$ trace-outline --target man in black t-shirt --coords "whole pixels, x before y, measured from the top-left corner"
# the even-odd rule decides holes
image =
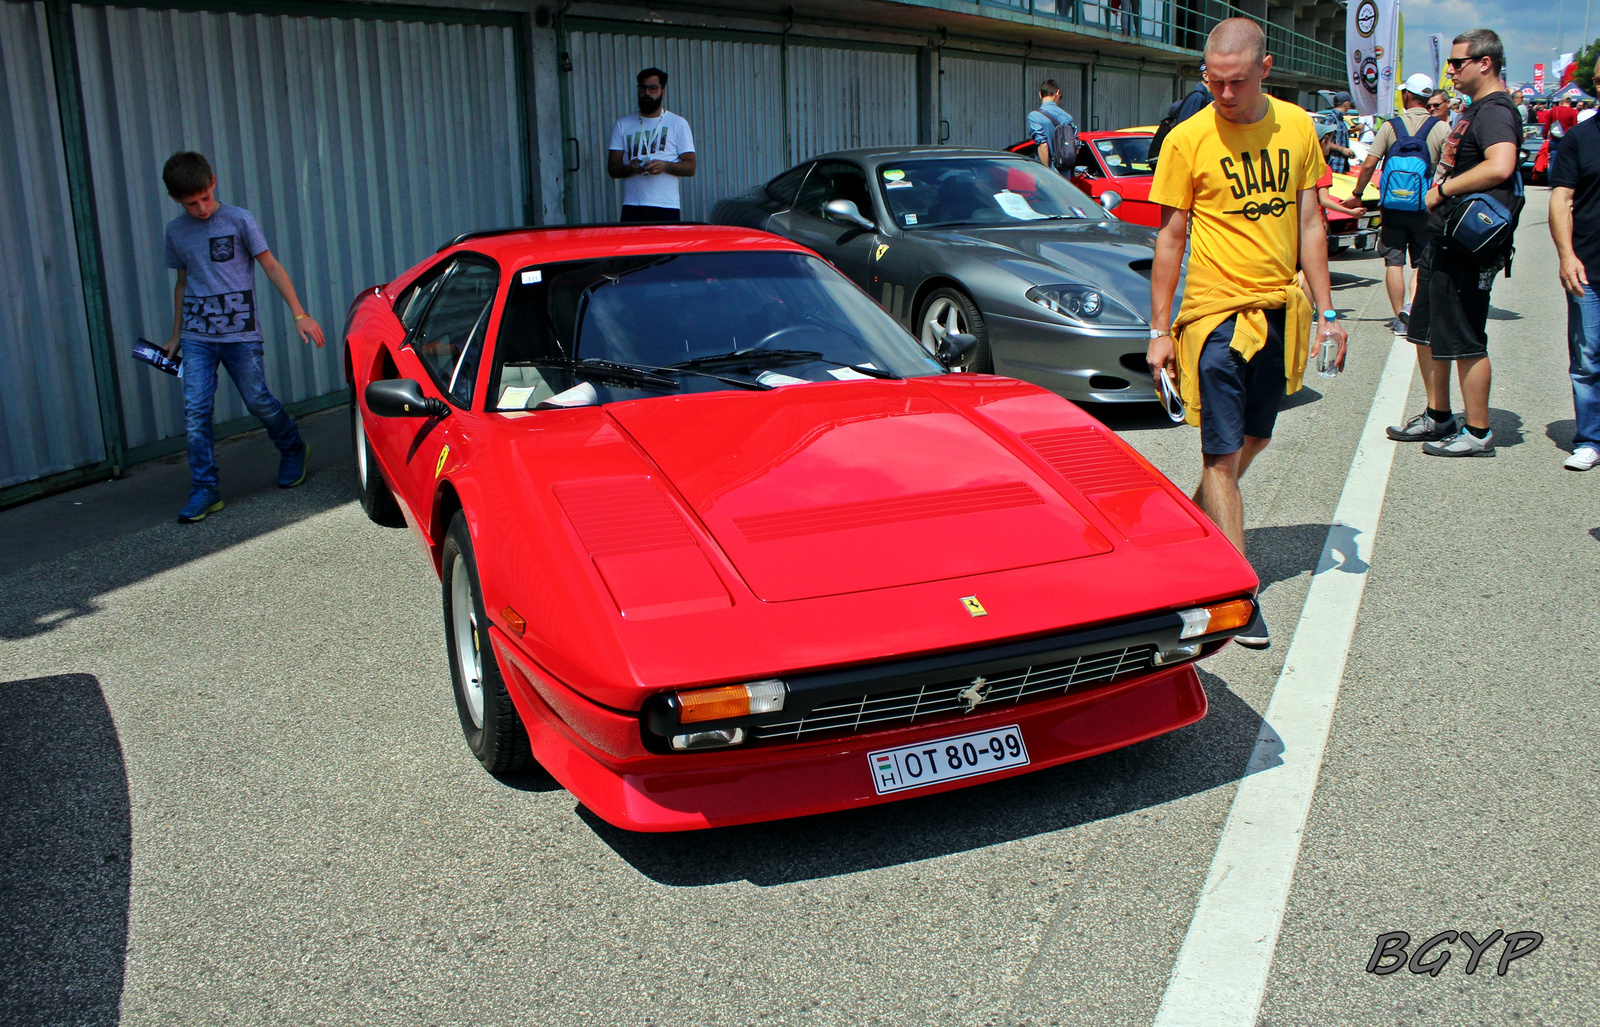
[[[1407,335],[1412,343],[1428,349],[1431,360],[1421,359],[1428,408],[1405,424],[1388,428],[1388,437],[1400,441],[1423,441],[1426,454],[1447,457],[1494,456],[1495,448],[1488,418],[1491,376],[1486,329],[1492,281],[1510,257],[1510,238],[1493,253],[1474,253],[1461,248],[1441,232],[1435,236],[1419,269],[1417,292]],[[1471,105],[1449,134],[1425,204],[1446,222],[1460,196],[1487,192],[1515,215],[1521,202],[1516,185],[1521,133],[1520,118],[1503,82],[1504,51],[1499,35],[1488,29],[1475,29],[1456,36],[1448,64],[1457,89],[1471,98]],[[1459,425],[1450,408],[1450,363],[1456,364],[1466,414]]]
[[[1568,296],[1569,371],[1573,387],[1575,418],[1573,453],[1562,466],[1580,472],[1600,464],[1600,292],[1596,292],[1600,281],[1600,116],[1579,123],[1565,136],[1557,158],[1551,165],[1549,226],[1559,254],[1559,279]],[[1600,89],[1600,71],[1593,81]]]

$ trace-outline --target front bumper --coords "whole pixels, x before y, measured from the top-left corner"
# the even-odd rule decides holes
[[[709,828],[842,810],[973,785],[1096,755],[1192,724],[1206,715],[1206,699],[1192,662],[1084,691],[983,712],[934,718],[925,723],[792,744],[774,744],[666,755],[649,752],[641,743],[639,715],[600,707],[580,698],[531,667],[502,637],[494,637],[500,667],[528,734],[535,759],[588,809],[610,824],[633,831],[662,832]],[[870,751],[1012,724],[1020,726],[1031,764],[880,797],[873,787],[868,765]]]
[[[1149,340],[1148,328],[1081,328],[995,314],[985,314],[985,324],[996,372],[1036,384],[1074,401],[1106,403],[1156,402],[1158,398],[1145,361]]]

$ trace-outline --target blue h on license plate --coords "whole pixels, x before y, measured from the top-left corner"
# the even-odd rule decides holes
[[[868,755],[869,768],[877,794],[887,794],[1028,764],[1029,759],[1019,726],[1012,725],[873,752]]]

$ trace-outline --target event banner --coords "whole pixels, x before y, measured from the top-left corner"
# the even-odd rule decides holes
[[[1436,87],[1442,86],[1442,71],[1444,67],[1444,59],[1449,53],[1451,46],[1444,33],[1431,33],[1429,37],[1429,52],[1431,59],[1431,69],[1430,73]]]
[[[1542,63],[1535,63],[1534,68],[1533,85],[1536,95],[1542,96],[1545,91],[1545,65]]]
[[[1399,19],[1398,0],[1351,0],[1348,7],[1347,40],[1350,48],[1348,70],[1351,94],[1357,109],[1365,116],[1395,110],[1395,69],[1399,54]]]

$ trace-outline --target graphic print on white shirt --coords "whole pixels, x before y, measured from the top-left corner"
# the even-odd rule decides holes
[[[655,160],[675,163],[683,154],[694,153],[695,146],[690,128],[686,119],[663,109],[658,117],[647,118],[635,113],[618,119],[612,130],[609,149],[621,152],[625,163],[642,164]],[[679,178],[665,173],[655,175],[634,175],[623,180],[623,201],[625,205],[640,205],[673,208],[681,208]]]

